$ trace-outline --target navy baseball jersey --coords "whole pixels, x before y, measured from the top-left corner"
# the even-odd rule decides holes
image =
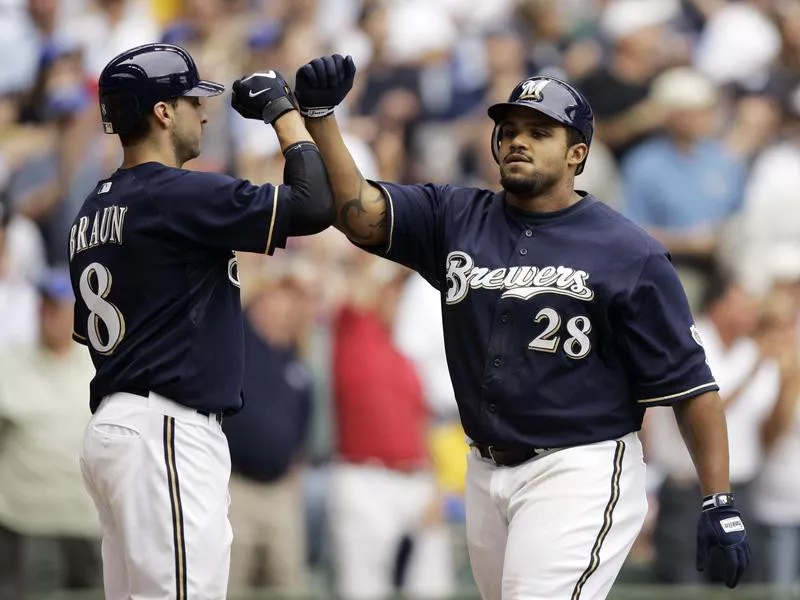
[[[683,289],[665,248],[636,225],[592,196],[582,192],[580,202],[554,213],[526,213],[507,204],[501,192],[433,185],[401,185],[380,183],[388,199],[388,238],[384,256],[418,271],[441,292],[446,354],[465,433],[476,443],[502,446],[563,447],[617,438],[640,428],[645,407],[673,403],[718,388],[707,363]]]
[[[290,188],[270,185],[258,186],[220,174],[193,172],[152,162],[115,172],[109,179],[100,182],[86,199],[71,228],[69,239],[70,274],[75,294],[74,339],[88,347],[97,371],[90,387],[90,406],[93,413],[104,396],[117,392],[156,393],[198,410],[212,412],[233,412],[242,406],[243,325],[235,250],[263,253],[285,245],[286,225],[280,206]]]

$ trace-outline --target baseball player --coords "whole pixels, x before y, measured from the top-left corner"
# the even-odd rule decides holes
[[[204,123],[204,98],[222,94],[224,86],[200,79],[194,59],[179,46],[151,44],[130,49],[110,61],[99,78],[99,97],[104,131],[120,136],[124,157],[121,167],[92,190],[76,217],[69,233],[70,274],[76,297],[73,339],[87,346],[97,371],[90,385],[91,419],[85,434],[81,460],[86,486],[97,507],[103,530],[103,564],[106,599],[222,599],[226,597],[231,531],[228,519],[230,455],[220,424],[222,415],[238,411],[242,405],[243,326],[235,250],[271,254],[291,236],[314,234],[328,227],[334,219],[332,195],[320,154],[307,133],[285,80],[276,71],[257,72],[233,83],[232,104],[242,113],[273,125],[285,158],[284,185],[256,185],[220,174],[185,171],[180,166],[199,154]]]
[[[447,358],[463,425],[471,445],[466,486],[467,535],[473,575],[486,600],[592,600],[606,597],[646,517],[645,468],[638,433],[647,406],[672,405],[695,464],[705,499],[698,505],[697,568],[703,569],[709,550],[722,550],[727,564],[727,586],[734,587],[750,560],[749,544],[729,486],[726,424],[714,381],[681,286],[665,249],[653,238],[588,193],[574,190],[574,176],[581,172],[593,137],[593,112],[585,98],[569,84],[547,77],[532,77],[518,84],[507,101],[488,108],[495,125],[491,142],[503,189],[499,192],[443,185],[402,185],[364,181],[343,144],[333,112],[352,86],[355,70],[352,59],[334,55],[315,59],[298,70],[295,93],[308,129],[320,149],[330,175],[338,213],[336,226],[358,245],[416,270],[440,291]]]

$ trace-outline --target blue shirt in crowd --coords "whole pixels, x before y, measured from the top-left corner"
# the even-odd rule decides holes
[[[742,203],[742,191],[746,176],[746,166],[743,160],[735,156],[718,140],[708,139],[698,142],[690,152],[682,151],[665,135],[643,143],[631,152],[622,165],[624,200],[624,214],[641,226],[679,231],[712,226],[720,223],[737,211]]]
[[[298,359],[294,350],[274,347],[256,332],[246,317],[244,321],[244,375],[243,394],[246,400],[243,411],[223,421],[223,429],[228,439],[231,455],[232,471],[250,479],[262,482],[273,481],[285,475],[306,441],[311,405],[311,378],[307,369]]]

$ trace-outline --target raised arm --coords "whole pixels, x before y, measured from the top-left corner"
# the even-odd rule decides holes
[[[352,87],[356,69],[351,58],[335,55],[317,58],[297,70],[295,90],[301,113],[306,117],[306,127],[321,152],[333,191],[336,209],[335,226],[353,241],[362,245],[381,245],[386,243],[387,201],[380,189],[363,178],[344,141],[333,113],[335,108],[345,97]]]
[[[335,215],[331,188],[322,158],[297,109],[291,89],[279,73],[272,70],[253,74],[233,83],[232,107],[247,119],[261,120],[273,126],[285,159],[284,184],[290,188],[290,193],[280,208],[288,213],[286,234],[290,236],[310,235],[324,230],[333,223]]]

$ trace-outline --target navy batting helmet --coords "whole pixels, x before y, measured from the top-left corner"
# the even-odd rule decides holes
[[[196,64],[188,52],[181,47],[169,44],[154,43],[136,47],[122,53],[110,61],[103,70],[99,78],[98,92],[104,131],[110,134],[130,133],[135,127],[140,118],[148,113],[157,102],[184,96],[214,96],[222,93],[225,89],[223,85],[200,79]]]
[[[587,145],[591,145],[594,128],[594,115],[588,100],[577,90],[566,82],[548,76],[534,76],[519,83],[512,92],[507,102],[493,104],[488,110],[488,114],[495,122],[492,138],[492,150],[495,160],[499,163],[499,125],[511,107],[526,107],[547,115],[559,123],[576,130],[582,134]],[[578,166],[576,173],[582,172],[584,164]]]

